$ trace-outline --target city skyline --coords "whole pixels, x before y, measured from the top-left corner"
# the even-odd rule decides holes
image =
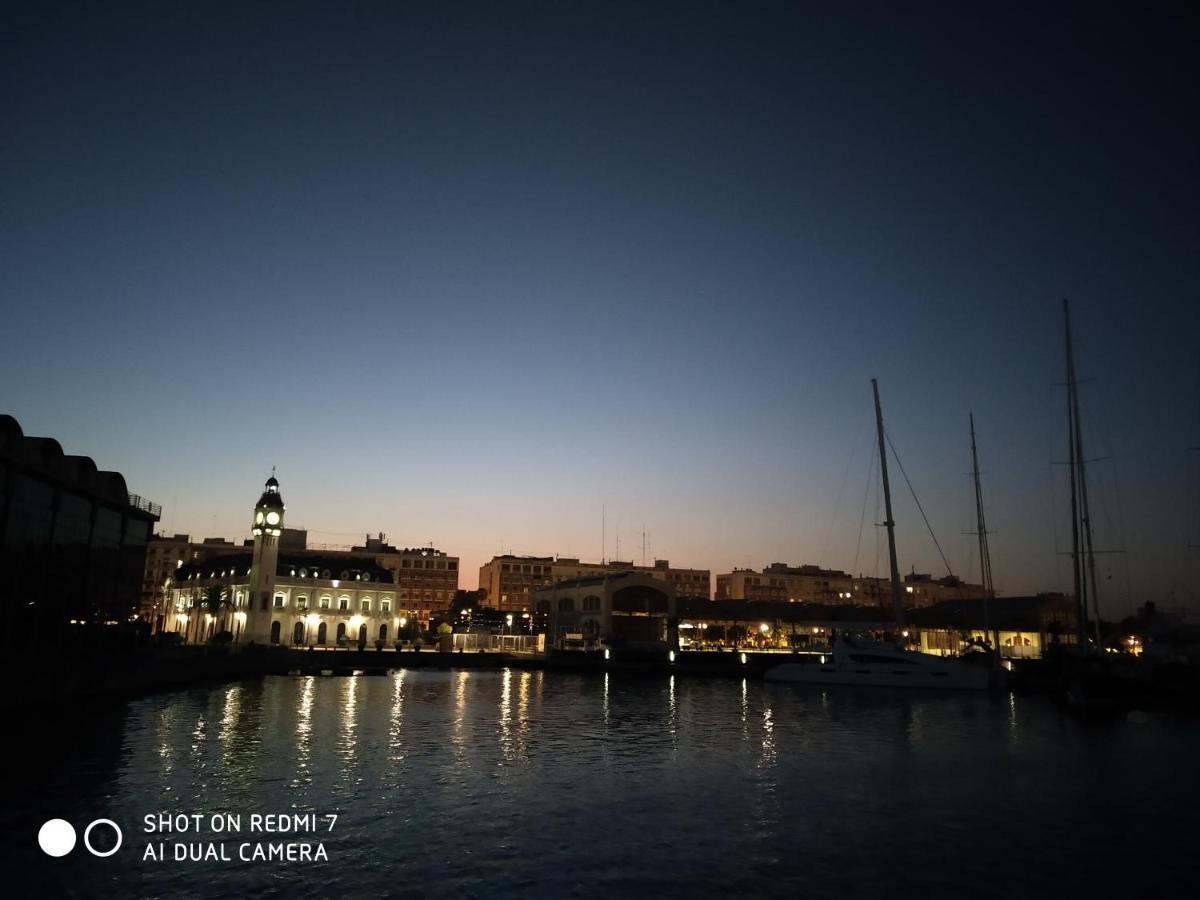
[[[715,573],[785,561],[879,574],[872,496],[857,540],[873,450],[869,378],[879,377],[886,426],[957,576],[977,581],[967,415],[975,414],[997,590],[1011,594],[1070,589],[1065,474],[1066,426],[1060,298],[1071,298],[1087,440],[1097,524],[1099,564],[1104,615],[1126,616],[1129,602],[1196,605],[1200,589],[1197,444],[1197,160],[1184,126],[1197,80],[1187,51],[1195,27],[1170,19],[954,10],[878,13],[613,7],[605,14],[550,8],[535,17],[422,10],[363,17],[339,10],[151,10],[134,19],[112,10],[15,9],[4,61],[4,353],[0,412],[128,477],[130,489],[163,505],[160,531],[243,539],[261,482],[277,466],[292,524],[309,528],[312,543],[351,544],[382,530],[397,546],[433,544],[462,558],[461,587],[472,588],[480,564],[501,551],[599,558],[641,559],[641,530],[650,532],[650,556]],[[901,571],[945,572],[898,471],[892,471]]]

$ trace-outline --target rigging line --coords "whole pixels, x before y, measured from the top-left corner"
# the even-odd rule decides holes
[[[857,573],[861,547],[861,541],[865,523],[865,513],[872,483],[872,476],[874,469],[874,454],[869,454],[868,472],[864,492],[864,496],[860,518],[860,523],[858,533],[854,563],[851,569],[852,575]]]
[[[940,545],[906,472],[890,437],[885,430],[885,436],[905,480],[920,512],[932,539],[936,547],[949,575],[953,575],[950,565]]]
[[[1056,585],[1060,593],[1065,593],[1062,572],[1062,559],[1059,555],[1059,542],[1057,512],[1057,502],[1055,498],[1055,435],[1062,430],[1062,420],[1059,405],[1053,385],[1047,385],[1047,402],[1050,409],[1049,417],[1055,422],[1054,428],[1047,435],[1047,470],[1049,485],[1049,495],[1050,521],[1052,532]]]
[[[858,446],[866,419],[866,412],[865,407],[847,460],[846,465],[836,497],[834,507],[818,561],[818,566],[823,566],[832,534],[840,508],[845,489],[848,481],[848,477]]]

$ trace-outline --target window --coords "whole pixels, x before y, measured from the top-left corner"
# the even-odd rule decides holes
[[[391,599],[382,599],[380,602],[380,606],[381,612],[385,613],[389,613],[391,610]]]
[[[283,608],[286,603],[286,597],[282,594],[276,594],[274,597],[274,608]]]
[[[371,608],[371,600],[368,598],[363,598],[360,602],[360,611],[364,613],[369,613]]]
[[[343,596],[338,598],[338,609],[344,611],[349,609],[349,596]]]
[[[331,603],[331,598],[328,596],[322,596],[319,600],[319,608],[325,610],[330,609]]]
[[[558,599],[558,612],[573,612],[575,608],[573,598],[569,597],[563,597]]]
[[[583,610],[586,612],[596,612],[600,610],[601,601],[599,597],[595,596],[588,596],[583,599]]]
[[[308,609],[308,598],[303,596],[297,598],[296,603],[297,609],[304,610]]]

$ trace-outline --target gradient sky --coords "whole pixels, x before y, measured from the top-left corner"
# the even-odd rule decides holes
[[[886,573],[874,503],[870,377],[880,378],[887,427],[956,573],[977,579],[966,414],[975,411],[997,586],[1007,594],[1070,588],[1065,458],[1061,298],[1072,298],[1089,449],[1098,547],[1127,551],[1099,558],[1105,612],[1124,615],[1131,602],[1200,603],[1200,459],[1200,303],[1197,22],[1180,11],[913,4],[343,4],[197,4],[6,4],[0,16],[3,106],[0,124],[0,411],[125,475],[131,488],[164,504],[163,531],[244,537],[261,483],[276,465],[291,524],[309,527],[311,543],[345,544],[382,529],[395,544],[434,544],[462,557],[463,587],[474,587],[478,565],[498,551],[599,557],[603,506],[609,555],[640,560],[643,525],[654,556],[718,572],[782,561]],[[901,569],[945,573],[897,468],[892,468]]]

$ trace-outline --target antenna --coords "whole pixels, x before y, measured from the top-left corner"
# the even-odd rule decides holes
[[[642,535],[642,568],[646,567],[647,563],[647,541],[646,536],[645,525],[643,522]]]
[[[602,551],[600,557],[600,561],[602,565],[605,563],[606,545],[606,508],[602,503]]]

